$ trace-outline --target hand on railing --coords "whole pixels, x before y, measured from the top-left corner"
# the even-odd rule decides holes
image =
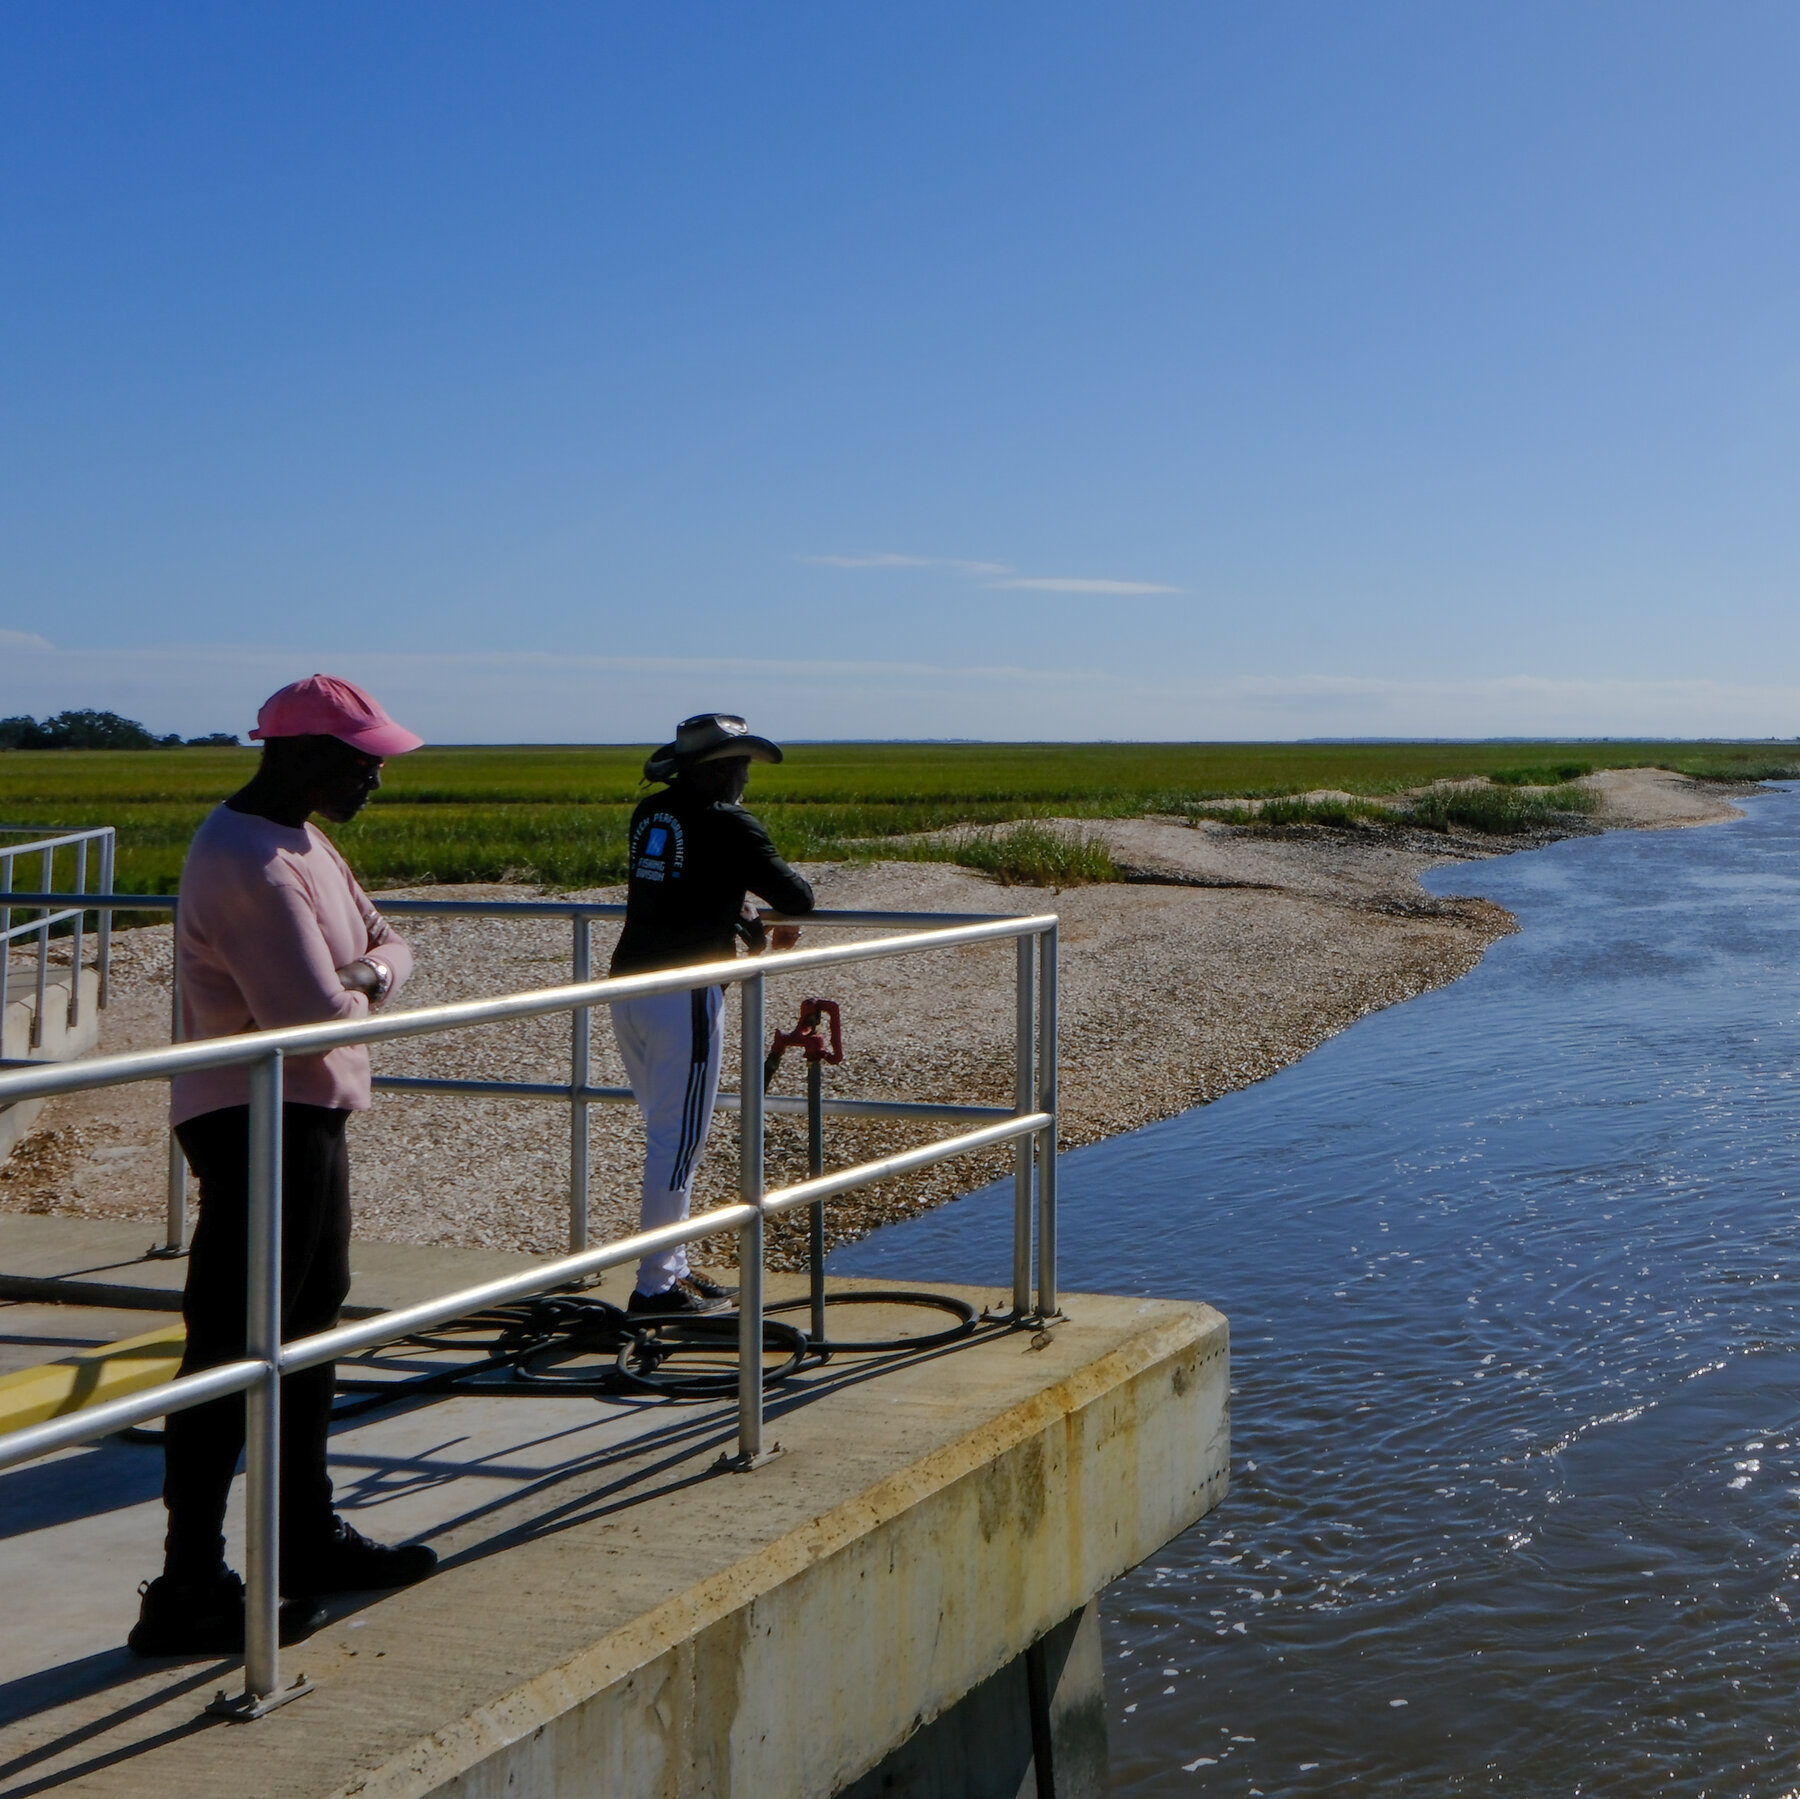
[[[737,934],[746,945],[752,955],[789,950],[795,947],[800,935],[800,927],[786,924],[767,925],[756,908],[747,901],[742,906],[735,928]]]

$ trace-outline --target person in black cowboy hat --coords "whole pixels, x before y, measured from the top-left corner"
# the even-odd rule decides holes
[[[807,914],[814,906],[812,887],[777,854],[764,826],[741,805],[752,761],[779,763],[784,757],[775,743],[750,733],[742,717],[715,713],[692,716],[645,762],[644,779],[667,785],[638,804],[630,825],[627,918],[609,969],[618,976],[727,959],[741,936],[756,953],[772,944],[746,893],[787,914]],[[718,986],[621,1002],[611,1007],[615,1034],[647,1131],[640,1228],[651,1229],[688,1217],[695,1170],[711,1126],[721,1062],[723,992]],[[637,1313],[704,1312],[726,1304],[729,1292],[689,1270],[685,1246],[642,1260],[628,1310]],[[798,933],[792,927],[776,927],[772,948],[790,948]]]

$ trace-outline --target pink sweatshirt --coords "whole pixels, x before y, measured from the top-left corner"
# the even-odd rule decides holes
[[[392,971],[396,991],[412,970],[412,954],[363,893],[335,846],[310,823],[296,829],[220,805],[205,819],[191,843],[182,874],[175,943],[185,1041],[368,1016],[368,996],[345,988],[335,970],[376,949]],[[358,1111],[370,1107],[370,1066],[367,1048],[353,1045],[315,1056],[286,1058],[283,1097],[291,1102]],[[171,1082],[171,1123],[248,1102],[248,1070],[240,1066],[181,1075]]]

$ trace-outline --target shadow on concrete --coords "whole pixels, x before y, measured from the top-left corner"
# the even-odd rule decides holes
[[[159,1497],[162,1484],[162,1459],[155,1449],[110,1438],[82,1452],[24,1465],[0,1476],[0,1495],[5,1501],[0,1516],[0,1540],[33,1533],[86,1518],[126,1509]]]
[[[445,1568],[474,1564],[512,1549],[727,1475],[738,1437],[735,1400],[637,1402],[627,1397],[624,1406],[666,1412],[668,1421],[599,1447],[584,1448],[547,1467],[528,1456],[563,1440],[589,1438],[602,1409],[583,1421],[461,1459],[454,1452],[470,1439],[457,1434],[422,1452],[385,1456],[339,1440],[331,1454],[340,1510],[355,1514],[404,1495],[476,1478],[516,1482],[510,1490],[467,1507],[423,1532],[424,1541],[484,1527],[494,1533],[446,1559]],[[162,1459],[153,1446],[108,1440],[87,1454],[28,1466],[4,1477],[11,1522],[0,1535],[17,1534],[154,1500],[161,1490]],[[230,1685],[238,1658],[227,1658],[138,1694],[114,1711],[0,1765],[0,1799],[22,1799],[76,1782],[213,1723],[199,1713],[175,1726],[17,1785],[10,1783],[186,1694],[212,1684]],[[781,1418],[899,1370],[944,1361],[1017,1329],[1006,1321],[984,1319],[968,1337],[920,1351],[841,1357],[765,1394],[765,1440],[776,1441]],[[142,1679],[154,1667],[120,1647],[0,1684],[0,1728]],[[480,1386],[455,1394],[433,1393],[397,1398],[394,1406],[344,1421],[338,1436],[455,1397],[482,1397]],[[345,1596],[329,1608],[334,1623],[385,1596]],[[557,1496],[573,1482],[580,1490]]]
[[[146,1662],[120,1646],[0,1685],[0,1728],[76,1699],[87,1698],[143,1678]],[[193,1691],[227,1680],[237,1661],[215,1659],[197,1673],[186,1673],[132,1699],[100,1719],[89,1720],[63,1735],[0,1764],[0,1782],[12,1782],[111,1730]],[[214,1721],[201,1713],[170,1729],[23,1783],[0,1786],[4,1799],[18,1799],[66,1785],[160,1745],[209,1727]]]
[[[498,1520],[505,1513],[572,1481],[627,1461],[637,1464],[616,1480],[583,1490],[447,1559],[445,1566],[469,1565],[528,1542],[641,1505],[732,1472],[722,1460],[692,1470],[693,1457],[710,1449],[727,1458],[736,1448],[736,1405],[712,1400],[703,1415],[570,1460],[553,1468],[521,1469],[522,1483],[515,1491],[466,1510],[425,1533],[427,1538]],[[770,1390],[765,1399],[765,1439],[782,1416],[890,1373],[950,1358],[1018,1328],[1007,1322],[991,1320],[955,1343],[913,1353],[897,1352],[834,1362],[805,1376],[801,1383]],[[481,1469],[491,1475],[497,1470],[485,1457],[472,1462],[446,1464],[441,1473],[446,1480]],[[401,1470],[414,1465],[410,1457],[389,1462],[371,1456],[366,1463],[373,1470]],[[338,1455],[337,1466],[357,1458]],[[672,1479],[673,1470],[688,1469]]]

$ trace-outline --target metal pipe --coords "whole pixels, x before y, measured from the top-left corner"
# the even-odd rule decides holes
[[[975,1122],[1012,1116],[1012,1108],[1001,1106],[870,1099],[853,1099],[825,1095],[821,1101],[822,1113],[829,1117],[940,1120],[948,1122]],[[768,1095],[762,1099],[763,1112],[798,1116],[806,1111],[807,1102],[798,1095]],[[740,1096],[734,1091],[719,1094],[717,1104],[722,1111],[740,1110]]]
[[[985,1128],[927,1144],[768,1193],[762,1208],[765,1215],[774,1215],[884,1179],[916,1171],[945,1160],[1040,1131],[1052,1122],[1046,1113],[1033,1113],[1020,1117],[1008,1116],[1005,1120]]]
[[[383,1092],[431,1092],[495,1098],[539,1098],[567,1103],[572,1088],[561,1082],[519,1082],[451,1077],[417,1077],[377,1075],[371,1079],[372,1090]],[[629,1089],[602,1089],[586,1088],[582,1096],[590,1102],[608,1101],[625,1104],[631,1097]]]
[[[3,1027],[9,1000],[9,986],[11,943],[11,903],[0,907],[0,1029]],[[13,855],[0,856],[0,880],[4,880],[4,891],[10,895],[13,885]]]
[[[248,1389],[266,1374],[262,1363],[239,1361],[220,1365],[123,1398],[90,1406],[45,1422],[0,1435],[0,1471],[36,1458],[96,1440],[152,1419]]]
[[[71,966],[71,982],[65,1022],[68,1030],[73,1031],[79,1023],[84,939],[85,911],[77,909],[72,921]],[[75,886],[78,893],[86,890],[88,838],[84,837],[75,845],[76,873]]]
[[[421,900],[383,896],[379,908],[386,916],[481,916],[555,918],[624,918],[626,905],[614,902],[469,900],[465,901]],[[763,907],[758,914],[768,923],[791,923],[821,929],[890,929],[956,927],[969,924],[1018,922],[1012,914],[952,913],[821,908],[805,915],[788,915]],[[108,879],[94,894],[8,893],[13,904],[69,904],[81,899],[89,910],[175,911],[179,896],[115,893]],[[37,849],[42,845],[14,845],[7,848],[8,858]],[[59,844],[76,840],[67,836],[54,840]]]
[[[273,1693],[278,1685],[279,1529],[282,1270],[282,1053],[277,1049],[250,1066],[246,1355],[263,1364],[263,1374],[246,1394],[246,1420],[245,1695],[253,1701]]]
[[[110,972],[112,925],[112,912],[110,908],[98,912],[98,1008],[105,1011],[110,1001]],[[98,878],[100,887],[107,892],[111,891],[114,879],[115,835],[113,828],[107,827],[100,839],[100,863]]]
[[[826,908],[802,915],[788,915],[771,908],[758,908],[759,915],[767,925],[789,923],[809,928],[848,929],[868,928],[879,929],[913,928],[975,924],[1003,920],[1009,915],[978,913],[947,913]]]
[[[48,928],[66,922],[80,915],[75,907],[43,913],[38,917],[19,925],[10,927],[8,935],[14,939],[40,935]]]
[[[1034,1049],[1035,1007],[1033,939],[1021,936],[1016,945],[1015,1082],[1015,1112],[1022,1115],[1035,1109]],[[1023,1135],[1014,1142],[1013,1315],[1021,1319],[1030,1312],[1033,1184],[1033,1138]]]
[[[187,1170],[184,1153],[174,1126],[167,1129],[165,1219],[165,1240],[160,1253],[167,1257],[178,1257],[186,1252],[186,1204]],[[172,1045],[183,1040],[178,958],[171,953],[171,1011],[170,1040]]]
[[[825,1339],[825,1279],[824,1200],[817,1200],[809,1208],[809,1288],[811,1329],[814,1342]],[[808,1137],[808,1171],[811,1178],[816,1179],[823,1175],[823,1130],[822,1095],[823,1061],[812,1057],[807,1065]]]
[[[29,1033],[29,1047],[35,1049],[42,1046],[44,1017],[47,1001],[49,933],[51,918],[50,908],[43,908],[38,922],[38,956],[36,976],[35,1008]],[[43,849],[42,855],[42,885],[47,891],[54,886],[54,846]]]
[[[244,1063],[277,1048],[291,1055],[315,1055],[347,1044],[381,1042],[562,1011],[579,1004],[607,1004],[630,998],[761,979],[764,973],[787,974],[1037,933],[1055,925],[1053,916],[998,921],[837,946],[773,953],[756,959],[755,973],[746,961],[734,960],[443,1006],[361,1020],[294,1027],[191,1042],[165,1048],[0,1074],[0,1103]]]
[[[748,1468],[764,1453],[762,1436],[764,1124],[761,1083],[763,1053],[765,981],[760,971],[741,983],[740,1094],[749,1101],[740,1108],[740,1202],[753,1209],[738,1233],[739,1315],[739,1463]]]
[[[81,830],[63,831],[56,834],[6,846],[8,855],[23,856],[37,853],[47,847],[58,848],[75,843],[83,838],[99,838],[113,827],[97,826]],[[28,830],[40,827],[0,826],[0,834],[22,835]]]
[[[285,1344],[282,1353],[283,1373],[290,1373],[356,1354],[389,1341],[494,1307],[571,1285],[587,1277],[702,1238],[740,1229],[752,1215],[751,1209],[734,1202],[681,1222],[614,1241],[574,1257],[560,1258],[517,1273]]]
[[[1055,1097],[1055,917],[989,918],[885,940],[764,956],[752,968],[735,962],[585,983],[340,1025],[304,1026],[98,1059],[76,1066],[45,1064],[0,1075],[0,1103],[172,1075],[180,1071],[262,1062],[283,1053],[316,1053],[341,1043],[371,1043],[578,1008],[652,992],[678,992],[713,983],[742,982],[747,996],[747,1065],[759,1066],[765,975],[1008,938],[1021,940],[1023,962],[1030,966],[1030,937],[1044,938],[1046,1005],[1038,1026],[1049,1060],[1040,1062],[1039,1096]],[[437,1300],[275,1350],[284,1367],[309,1367],[474,1310],[533,1293],[723,1230],[739,1230],[745,1300],[748,1366],[761,1369],[761,1224],[769,1212],[818,1203],[848,1190],[1022,1136],[1042,1135],[1056,1123],[1050,1107],[1023,1114],[992,1106],[938,1106],[903,1100],[819,1100],[819,1115],[918,1116],[986,1121],[974,1131],[768,1194],[763,1189],[763,1114],[771,1109],[796,1112],[813,1102],[780,1097],[765,1103],[752,1079],[739,1174],[755,1201],[715,1212]],[[627,1100],[629,1090],[512,1082],[431,1082],[395,1078],[379,1086],[515,1093],[528,1090],[573,1100]],[[106,916],[108,906],[174,909],[167,895],[54,895],[48,888],[39,895],[4,894],[9,901],[77,899]],[[745,1445],[754,1456],[761,1443],[761,1382],[756,1378]],[[95,1409],[55,1441],[84,1441],[110,1413]],[[192,1402],[160,1392],[146,1401],[144,1418]],[[1040,1256],[1040,1298],[1055,1296],[1055,1260]],[[0,1441],[0,1467],[42,1450],[16,1451],[17,1433]],[[454,902],[456,909],[496,913],[494,902]],[[272,1304],[279,1335],[279,1285]]]
[[[589,1212],[590,1139],[587,1094],[590,1069],[591,1035],[591,1008],[579,1005],[571,1013],[571,1072],[568,1093],[570,1108],[570,1210],[568,1243],[570,1254],[578,1254],[588,1246]],[[580,915],[573,920],[573,978],[576,985],[588,984],[591,977],[591,926],[588,918]]]
[[[9,875],[7,888],[0,894],[12,907],[79,906],[98,913],[131,910],[176,912],[179,903],[178,896],[122,893],[97,891],[87,894],[46,890],[18,890],[11,888]],[[6,850],[6,861],[23,852],[17,845]]]
[[[398,1337],[415,1334],[447,1321],[579,1282],[587,1277],[702,1238],[742,1229],[754,1220],[758,1209],[742,1201],[715,1208],[694,1218],[613,1241],[577,1256],[561,1258],[517,1273],[285,1344],[281,1355],[284,1374],[354,1355]],[[862,1184],[908,1172],[1043,1129],[1050,1121],[1044,1114],[1032,1113],[952,1138],[942,1140],[767,1194],[760,1210],[764,1216],[831,1197]]]
[[[1057,1163],[1058,1047],[1058,932],[1054,923],[1039,938],[1040,983],[1038,1077],[1039,1111],[1049,1118],[1040,1138],[1038,1149],[1038,1232],[1037,1309],[1041,1318],[1055,1317],[1059,1311],[1057,1283]]]
[[[374,1076],[371,1084],[376,1091],[458,1093],[475,1097],[534,1098],[567,1102],[571,1088],[560,1083],[488,1080],[451,1077]],[[1015,1116],[1015,1107],[888,1100],[861,1100],[826,1096],[821,1101],[825,1115],[870,1118],[909,1118],[967,1122]],[[630,1087],[587,1087],[580,1089],[580,1098],[589,1104],[629,1105],[636,1102]],[[802,1115],[809,1102],[797,1095],[768,1095],[764,1101],[764,1113]],[[739,1110],[739,1095],[733,1090],[718,1094],[715,1109],[729,1112]]]
[[[237,1363],[0,1439],[0,1468],[223,1394],[254,1386],[268,1394],[271,1363],[286,1371],[312,1367],[479,1310],[554,1288],[672,1246],[733,1229],[740,1234],[742,1305],[754,1325],[741,1324],[740,1423],[744,1447],[753,1460],[761,1447],[762,1232],[764,1216],[1006,1141],[1055,1131],[1053,1110],[1018,1113],[995,1107],[940,1107],[911,1102],[822,1100],[823,1112],[988,1119],[984,1127],[770,1194],[763,1185],[763,1116],[766,1109],[797,1110],[809,1099],[762,1102],[759,1078],[765,972],[824,966],[1006,937],[1020,938],[1029,964],[1029,937],[1045,937],[1046,1005],[1038,1027],[1050,1054],[1039,1092],[1055,1099],[1055,918],[997,919],[885,941],[761,958],[754,967],[723,964],[438,1008],[376,1023],[302,1027],[98,1060],[73,1069],[43,1065],[0,1078],[0,1102],[161,1077],[185,1068],[252,1063],[252,1086],[272,1084],[269,1137],[258,1144],[269,1200],[261,1301],[269,1361]],[[698,1217],[287,1345],[279,1344],[279,1060],[284,1051],[313,1053],[340,1041],[380,1041],[592,1004],[645,992],[680,991],[717,981],[741,981],[745,990],[744,1074],[752,1102],[746,1113],[740,1174],[748,1199]],[[255,1484],[268,1486],[269,1506],[256,1505],[259,1531],[273,1520],[275,1548],[268,1565],[278,1566],[278,1469],[279,1389],[273,1389],[273,1450]],[[583,1086],[576,1098],[627,1098],[627,1093]],[[1046,1284],[1040,1260],[1040,1298],[1054,1295],[1054,1258]],[[489,1090],[490,1084],[443,1082],[446,1089]],[[571,1088],[544,1086],[546,1096],[571,1097]],[[267,1439],[271,1426],[265,1416],[252,1441]],[[530,1084],[491,1085],[507,1092]],[[159,910],[174,903],[157,895]]]

